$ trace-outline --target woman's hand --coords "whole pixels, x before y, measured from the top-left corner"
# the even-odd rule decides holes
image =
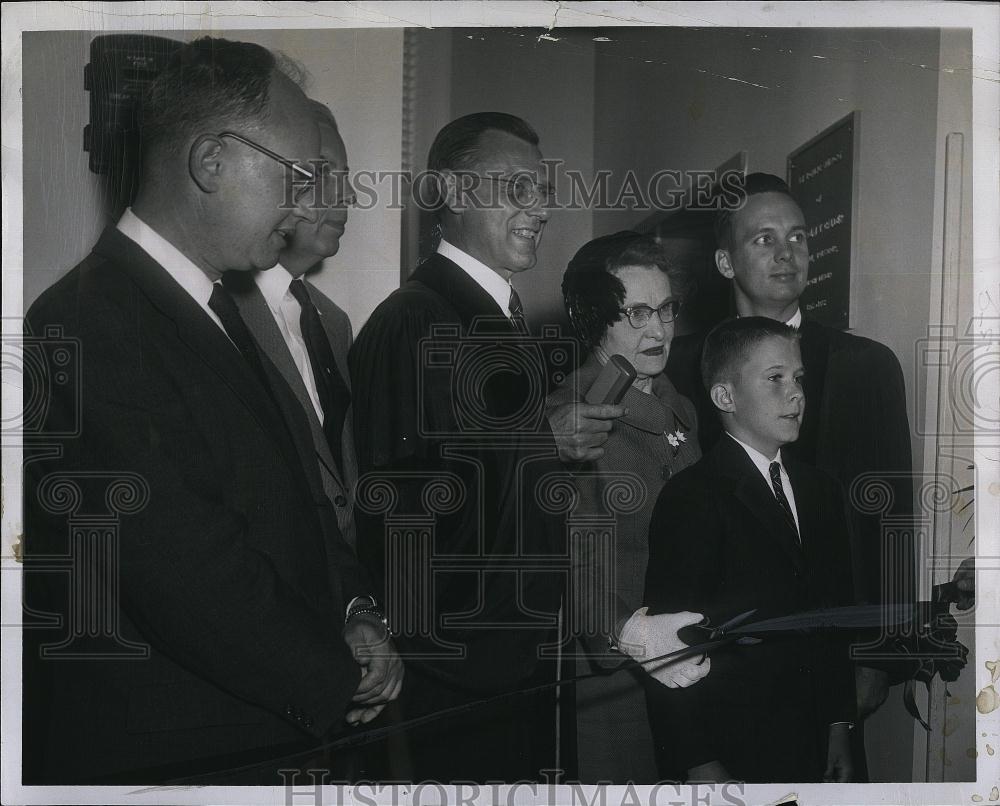
[[[680,629],[703,621],[703,616],[698,613],[684,612],[647,616],[645,607],[635,612],[623,626],[618,644],[619,650],[642,664],[646,672],[657,681],[669,688],[683,688],[694,684],[707,675],[711,667],[711,660],[705,655],[696,656],[650,664],[649,660],[683,649],[689,645],[677,636]]]

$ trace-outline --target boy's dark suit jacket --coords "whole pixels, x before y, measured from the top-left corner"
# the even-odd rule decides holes
[[[385,579],[387,516],[363,516],[365,494],[358,494],[359,556],[387,584],[386,605],[406,622],[396,640],[408,670],[400,703],[408,716],[455,705],[554,678],[552,662],[540,660],[540,647],[552,641],[565,571],[523,570],[556,554],[554,518],[540,511],[534,495],[536,482],[547,472],[560,471],[553,440],[543,416],[544,378],[519,374],[525,365],[517,356],[534,355],[491,297],[459,266],[436,254],[416,268],[408,281],[379,305],[360,332],[350,353],[358,456],[362,473],[390,473],[398,496],[392,513],[400,536],[414,515],[433,512],[433,562],[465,560],[467,571],[452,568]],[[416,777],[440,780],[495,780],[538,779],[539,764],[551,763],[553,710],[547,698],[519,698],[438,723],[433,730],[410,736]],[[450,473],[465,489],[457,496],[423,494],[428,480],[446,480]],[[403,559],[420,555],[419,527],[411,529]],[[435,326],[452,328],[425,348]],[[420,580],[433,581],[433,590],[420,589]]]
[[[244,320],[260,347],[272,361],[298,400],[308,421],[320,475],[326,495],[333,503],[341,533],[351,546],[356,546],[353,498],[358,476],[357,460],[354,446],[353,409],[348,409],[341,436],[341,467],[334,459],[321,424],[302,378],[266,301],[249,273],[236,275],[231,272],[225,278],[226,286],[233,296]],[[352,341],[351,325],[347,314],[311,283],[305,281],[305,288],[321,316],[321,321],[342,378],[350,389],[347,357]]]
[[[783,455],[790,455],[834,475],[849,493],[854,480],[863,474],[875,474],[893,491],[890,515],[903,518],[912,512],[911,447],[904,381],[899,361],[889,348],[870,339],[843,332],[804,318],[798,332],[805,374],[804,387],[806,406],[799,438],[783,450]],[[889,597],[892,601],[906,600],[914,595],[914,564],[912,545],[883,546],[881,514],[866,513],[850,506],[854,571],[859,593],[866,602],[884,602],[882,575],[889,572],[896,581]],[[722,431],[715,410],[700,378],[700,358],[706,332],[673,339],[666,370],[679,392],[694,402],[698,413],[700,446],[707,452],[718,440]],[[883,554],[887,549],[893,566],[884,569]]]
[[[71,645],[71,649],[112,650],[110,657],[38,659],[38,643],[57,643],[68,630],[25,629],[25,768],[38,782],[63,783],[102,778],[148,784],[245,760],[244,751],[267,758],[276,746],[315,739],[340,726],[361,674],[341,636],[346,601],[368,591],[356,559],[340,535],[311,454],[308,425],[274,367],[263,357],[281,412],[224,333],[154,260],[113,227],[104,233],[91,255],[41,296],[28,313],[26,328],[39,338],[52,326],[79,346],[78,380],[25,389],[26,400],[40,394],[49,407],[38,439],[62,452],[32,461],[25,450],[25,558],[66,555],[70,545],[66,506],[50,485],[62,477],[82,492],[71,518],[117,508],[137,511],[118,517],[117,589],[108,605],[122,640],[149,647],[146,659],[122,658],[112,640]],[[79,612],[69,603],[68,574],[25,574],[27,612],[56,612],[68,625]],[[104,494],[111,480],[121,476],[148,487],[148,502],[129,507],[127,497]],[[69,427],[80,412],[79,435],[63,439],[45,438]]]
[[[802,536],[801,545],[765,480],[740,444],[724,435],[712,451],[664,485],[652,515],[645,601],[655,613],[686,610],[705,613],[714,625],[756,607],[755,620],[819,608],[853,603],[847,527],[840,487],[833,478],[781,454],[792,484]],[[718,759],[737,780],[782,782],[823,780],[827,726],[836,721],[854,721],[855,705],[854,678],[846,640],[835,635],[804,637],[785,634],[770,637],[758,645],[727,648],[712,655],[710,674],[690,688],[670,690],[657,685],[649,698],[654,733],[668,767],[683,776],[689,768]]]

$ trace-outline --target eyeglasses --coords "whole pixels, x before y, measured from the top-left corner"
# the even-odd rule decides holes
[[[293,198],[296,203],[300,203],[306,196],[306,194],[315,190],[317,183],[317,177],[315,173],[298,162],[288,159],[250,139],[230,131],[223,131],[216,136],[233,139],[252,148],[293,171],[298,178],[293,181]]]
[[[618,310],[619,312],[626,315],[631,326],[635,329],[640,329],[646,326],[654,313],[654,309],[646,305],[638,305]],[[675,320],[681,305],[680,300],[673,299],[665,302],[655,310],[658,316],[661,323],[666,324]]]
[[[551,184],[538,182],[526,175],[521,175],[515,178],[511,178],[496,176],[485,176],[469,172],[462,172],[466,175],[492,182],[504,184],[507,188],[513,201],[520,207],[527,208],[533,206],[536,202],[542,205],[549,205],[555,198],[556,190]]]

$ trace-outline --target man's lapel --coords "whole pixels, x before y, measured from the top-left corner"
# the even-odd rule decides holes
[[[409,279],[420,282],[447,299],[459,314],[464,329],[468,331],[475,320],[479,320],[480,332],[505,333],[513,332],[514,327],[493,298],[460,267],[450,260],[435,253],[417,268]]]
[[[790,525],[767,483],[744,449],[724,433],[713,452],[717,471],[732,482],[734,495],[752,514],[764,528],[764,532],[783,550],[799,570],[805,571],[805,558],[798,536]]]
[[[805,412],[798,439],[787,447],[787,452],[810,464],[815,464],[819,435],[822,430],[825,384],[830,347],[828,332],[820,325],[804,319],[799,329],[800,335],[800,347],[805,375],[804,383],[805,405]]]
[[[117,264],[157,309],[174,323],[177,337],[224,381],[247,407],[263,428],[277,440],[283,440],[285,428],[275,407],[253,371],[224,332],[168,273],[141,248],[114,227],[109,227],[104,232],[94,250]]]
[[[783,462],[790,481],[795,498],[803,549],[813,567],[822,568],[825,551],[825,537],[828,533],[830,520],[821,488],[817,486],[813,476],[808,474],[803,463],[791,457],[783,457]],[[844,535],[843,540],[849,539]]]
[[[274,364],[295,395],[308,421],[314,444],[319,460],[339,484],[344,486],[308,391],[276,322],[262,294],[250,275],[245,275],[226,283],[240,311],[242,317],[261,348]]]

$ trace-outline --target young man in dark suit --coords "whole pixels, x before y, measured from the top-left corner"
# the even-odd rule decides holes
[[[725,433],[699,462],[674,477],[661,491],[650,523],[650,551],[645,598],[651,612],[699,611],[715,625],[752,609],[762,619],[854,602],[848,531],[841,488],[832,477],[792,458],[784,448],[796,440],[806,405],[798,335],[793,329],[766,317],[745,317],[720,324],[706,338],[702,363],[703,377]],[[667,761],[687,780],[767,782],[850,781],[853,773],[849,737],[855,713],[854,678],[847,641],[835,635],[783,634],[750,646],[729,646],[712,655],[712,673],[689,689],[655,688],[648,695],[654,733]]]
[[[55,333],[79,346],[78,383],[26,387],[26,401],[43,397],[48,405],[39,435],[58,448],[25,462],[25,598],[28,614],[56,613],[60,629],[25,629],[25,781],[52,784],[95,782],[153,784],[195,775],[210,783],[281,783],[277,758],[367,718],[390,698],[397,681],[366,656],[354,656],[383,625],[364,597],[371,591],[323,493],[307,423],[292,393],[266,355],[257,350],[230,296],[218,281],[225,273],[270,269],[298,222],[312,219],[313,161],[319,159],[319,133],[305,96],[260,46],[207,38],[183,46],[154,84],[144,107],[143,182],[132,208],[104,234],[90,256],[44,293],[28,312],[26,330],[39,336]],[[70,573],[33,572],[32,567],[66,556]],[[43,350],[50,379],[59,377],[59,357]],[[79,527],[103,516],[106,528]]]
[[[716,266],[722,275],[731,280],[736,313],[740,316],[765,316],[798,329],[805,373],[804,389],[808,402],[798,438],[785,452],[836,477],[849,493],[855,480],[864,475],[891,491],[891,516],[904,517],[912,513],[911,447],[903,374],[898,360],[890,349],[875,341],[820,324],[803,315],[798,301],[808,281],[809,255],[807,239],[808,223],[785,183],[779,177],[759,173],[747,175],[744,185],[745,203],[737,209],[722,209],[716,217]],[[880,514],[864,513],[850,506],[854,573],[861,598],[868,603],[911,601],[915,596],[914,548],[907,543],[886,543]],[[699,441],[706,452],[719,440],[722,431],[700,374],[700,359],[705,333],[674,338],[666,370],[679,392],[695,402],[699,419]],[[889,675],[873,660],[869,666],[862,660],[857,667],[858,706],[861,719],[877,709],[887,696]]]

